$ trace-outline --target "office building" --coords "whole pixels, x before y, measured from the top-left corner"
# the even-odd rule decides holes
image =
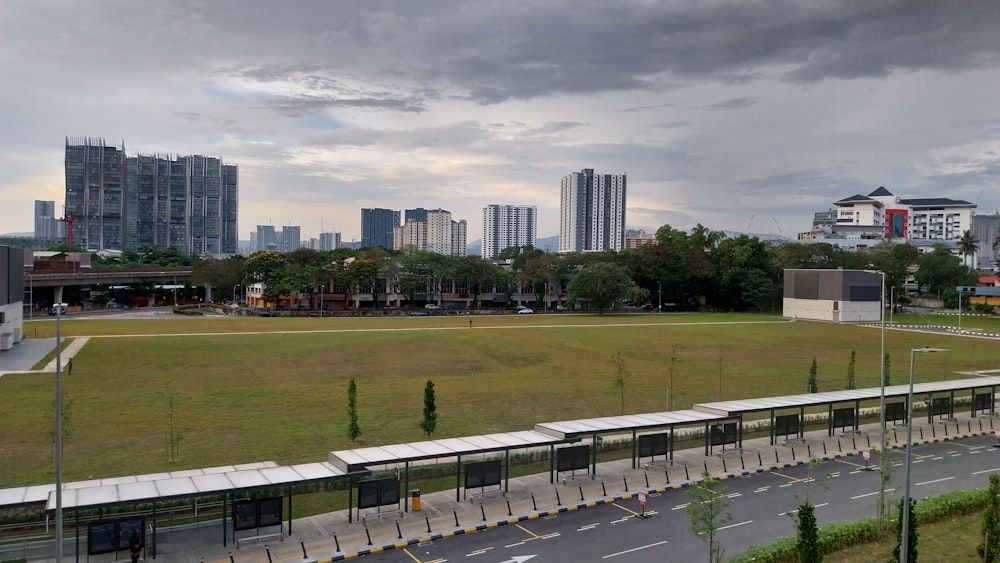
[[[238,166],[226,164],[219,158],[196,155],[171,158],[154,155],[125,156],[124,146],[107,146],[103,139],[84,138],[71,140],[67,138],[65,154],[66,193],[67,243],[71,237],[74,245],[91,250],[136,250],[173,247],[183,253],[235,254],[238,250]]]
[[[319,250],[324,251],[333,250],[341,248],[341,232],[325,232],[319,234]]]
[[[253,252],[268,251],[266,250],[278,251],[278,239],[275,227],[271,225],[257,225],[255,240],[255,244],[252,248]]]
[[[559,252],[620,251],[624,246],[625,215],[626,205],[626,175],[595,174],[593,169],[584,169],[578,173],[574,172],[564,177],[561,184]]]
[[[36,239],[55,240],[60,238],[59,231],[59,224],[55,212],[55,201],[50,201],[34,200],[34,236]]]
[[[998,260],[998,248],[994,247],[1000,233],[1000,210],[997,210],[993,215],[974,215],[972,219],[972,234],[979,247],[974,259],[976,268],[980,270],[995,270],[999,267]]]
[[[378,208],[362,208],[362,227],[361,248],[371,248],[379,246],[388,249],[394,249],[394,228],[400,227],[400,212],[388,209]]]
[[[535,246],[537,242],[537,222],[538,218],[536,206],[490,204],[483,208],[483,225],[482,256],[486,259],[496,259],[503,250],[513,247]]]

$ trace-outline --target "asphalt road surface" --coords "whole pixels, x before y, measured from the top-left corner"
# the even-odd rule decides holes
[[[687,518],[688,488],[647,496],[644,510],[636,498],[523,522],[410,547],[366,556],[369,561],[420,563],[468,562],[483,563],[518,563],[651,562],[706,560],[708,547],[692,532]],[[734,556],[753,545],[761,545],[796,532],[790,515],[807,498],[814,506],[819,525],[875,516],[879,488],[878,471],[867,470],[860,456],[821,462],[814,467],[800,466],[721,481],[728,499],[731,518],[717,533],[727,556]],[[920,498],[954,490],[987,486],[990,473],[1000,472],[1000,449],[992,437],[980,437],[916,446],[913,450],[911,497]],[[902,497],[904,477],[903,451],[890,452],[892,467],[886,498],[894,504]],[[870,468],[877,468],[878,456],[872,456]]]

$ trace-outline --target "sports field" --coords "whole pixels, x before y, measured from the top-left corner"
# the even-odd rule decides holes
[[[325,319],[309,318],[175,318],[140,320],[63,320],[62,335],[92,337],[75,359],[73,375],[62,378],[67,398],[64,477],[71,480],[271,460],[284,464],[325,460],[328,451],[353,447],[346,437],[346,387],[351,376],[357,378],[361,435],[358,446],[419,440],[424,384],[429,378],[435,382],[439,420],[435,438],[529,429],[539,422],[620,414],[614,354],[624,358],[626,413],[665,411],[672,353],[675,409],[687,408],[694,402],[803,393],[812,359],[817,358],[820,391],[844,389],[851,349],[857,350],[857,387],[878,385],[880,331],[876,328],[787,320],[772,316],[723,314],[605,315],[515,315],[459,317]],[[15,485],[53,482],[52,452],[54,375],[28,374],[0,377],[0,483]],[[917,381],[960,378],[959,371],[1000,369],[1000,342],[923,333],[887,331],[892,383],[903,383],[908,375],[910,348],[935,345],[951,352],[918,357]],[[175,426],[182,433],[179,461],[168,460],[171,402]],[[26,323],[26,334],[52,335],[55,326],[48,320]],[[1000,322],[992,319],[965,319],[962,324],[1000,333]],[[940,324],[955,323],[951,318],[934,318]],[[926,322],[898,316],[896,322]]]

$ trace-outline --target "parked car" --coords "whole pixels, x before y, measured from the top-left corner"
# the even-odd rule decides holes
[[[275,317],[275,313],[272,311],[268,309],[264,309],[262,310],[258,310],[257,312],[257,316],[262,317]]]
[[[428,315],[430,314],[425,311],[421,311],[417,310],[419,311],[414,311],[410,313],[410,316],[430,316]]]
[[[309,311],[306,316],[309,317],[318,317],[320,316],[319,312],[313,311]]]
[[[429,303],[424,306],[425,309],[430,310],[436,310],[440,308],[438,305],[430,303]]]
[[[534,310],[526,307],[521,309],[518,312],[518,314],[533,314]]]

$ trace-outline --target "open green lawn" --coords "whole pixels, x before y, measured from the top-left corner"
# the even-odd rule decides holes
[[[811,359],[817,357],[820,391],[844,389],[851,348],[857,351],[857,387],[877,386],[879,366],[879,330],[874,328],[787,320],[759,315],[641,315],[610,316],[550,315],[473,316],[470,330],[468,317],[322,319],[312,318],[180,318],[137,320],[65,320],[61,330],[66,336],[139,335],[123,338],[92,338],[74,360],[74,374],[63,379],[68,401],[64,475],[69,480],[271,460],[284,464],[324,460],[328,451],[352,447],[346,435],[346,387],[351,376],[358,380],[361,446],[420,440],[423,386],[429,378],[436,384],[439,423],[434,438],[530,429],[537,422],[619,415],[613,354],[621,352],[626,370],[626,413],[665,411],[671,350],[677,348],[674,373],[675,409],[721,398],[730,399],[803,393]],[[10,485],[52,482],[53,375],[29,374],[0,377],[0,482]],[[892,383],[906,381],[910,348],[924,346],[949,347],[950,353],[921,355],[916,372],[918,381],[958,378],[958,370],[1000,369],[1000,343],[959,337],[887,331],[887,346],[892,358]],[[170,400],[182,437],[180,461],[167,462]],[[26,334],[55,332],[52,320],[27,323]],[[977,325],[1000,332],[1000,321],[976,318]]]

